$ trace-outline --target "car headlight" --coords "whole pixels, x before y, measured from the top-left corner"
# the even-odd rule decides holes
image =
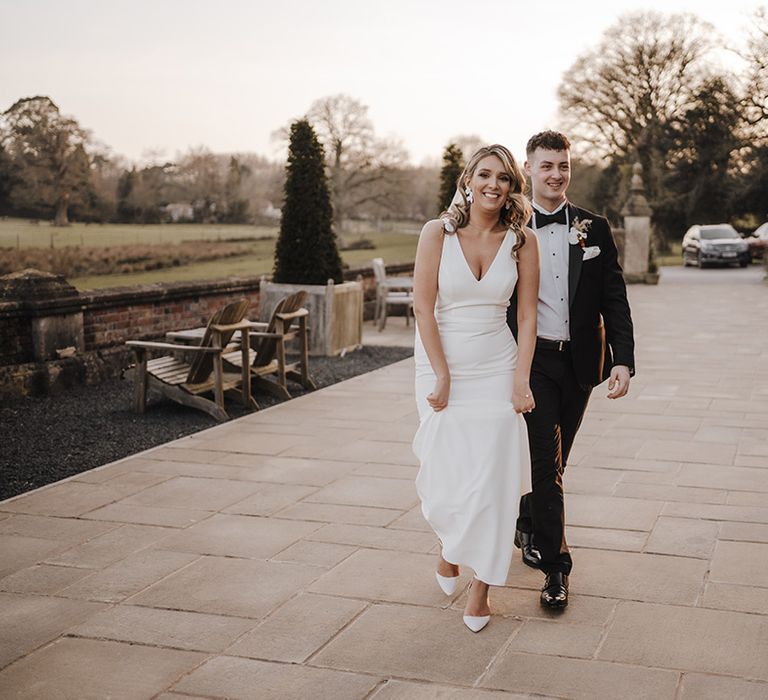
[[[713,247],[711,243],[704,241],[705,242],[701,242],[701,246],[700,246],[702,251],[707,251],[712,250]]]

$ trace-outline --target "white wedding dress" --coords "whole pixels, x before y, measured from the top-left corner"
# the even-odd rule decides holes
[[[444,235],[440,264],[435,314],[451,378],[448,406],[440,412],[432,411],[425,398],[433,391],[436,379],[417,331],[415,349],[416,378],[415,387],[420,423],[412,448],[420,463],[416,484],[424,515],[442,543],[442,555],[447,562],[471,567],[478,579],[492,585],[504,585],[513,552],[513,542],[520,495],[530,491],[530,461],[526,425],[523,416],[514,412],[511,400],[518,348],[506,321],[506,309],[518,278],[517,265],[511,254],[516,234],[508,230],[493,262],[479,281],[475,278],[463,254],[458,235]]]

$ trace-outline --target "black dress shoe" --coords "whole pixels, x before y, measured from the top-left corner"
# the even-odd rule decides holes
[[[514,544],[522,550],[522,559],[523,563],[530,567],[539,569],[541,564],[541,555],[539,551],[533,543],[533,535],[532,533],[515,530]]]
[[[561,572],[555,572],[547,574],[540,598],[541,604],[545,607],[557,609],[563,608],[568,605],[568,576]]]

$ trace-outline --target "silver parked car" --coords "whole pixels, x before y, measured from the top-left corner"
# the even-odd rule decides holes
[[[682,242],[682,258],[684,267],[692,263],[702,268],[708,265],[728,265],[737,264],[745,268],[750,261],[749,244],[744,241],[730,224],[717,224],[715,225],[693,225],[686,233]]]

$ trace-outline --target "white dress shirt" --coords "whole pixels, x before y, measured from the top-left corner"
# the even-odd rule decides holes
[[[551,223],[541,228],[532,227],[538,239],[540,250],[540,280],[537,315],[537,336],[552,340],[570,340],[569,317],[568,270],[569,244],[568,239],[568,224]],[[534,218],[537,212],[553,214],[565,207],[566,201],[550,213],[543,207],[533,201]],[[566,219],[568,214],[566,209]]]

